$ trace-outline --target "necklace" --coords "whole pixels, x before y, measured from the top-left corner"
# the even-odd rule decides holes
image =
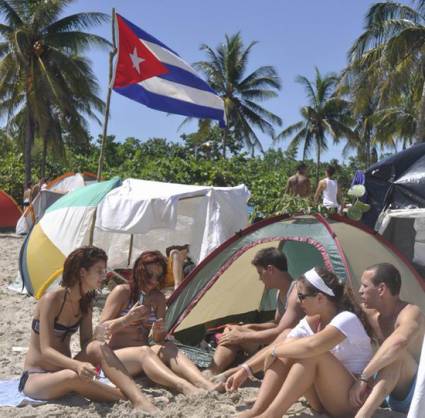
[[[67,289],[67,294],[69,297],[69,305],[71,306],[71,310],[74,317],[78,317],[80,314],[80,305],[78,302],[77,313],[75,313],[74,305],[69,289]]]

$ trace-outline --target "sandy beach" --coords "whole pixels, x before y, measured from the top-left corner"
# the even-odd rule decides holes
[[[0,299],[3,319],[0,324],[0,379],[18,378],[21,374],[26,349],[29,339],[32,314],[35,304],[35,299],[7,289],[8,284],[16,279],[18,272],[18,255],[24,238],[9,234],[0,234]],[[243,388],[236,393],[228,394],[208,393],[191,397],[186,397],[152,385],[147,379],[141,378],[136,380],[143,388],[143,392],[162,410],[158,417],[231,417],[250,406],[257,392],[257,387],[253,386]],[[37,416],[52,417],[104,417],[143,416],[147,415],[132,413],[130,402],[121,402],[114,404],[105,404],[90,402],[80,397],[70,396],[64,399],[35,407],[29,406],[19,408],[5,407],[0,407],[0,417],[33,417]],[[324,418],[325,415],[316,415],[299,401],[286,416],[303,418],[308,417]],[[401,417],[404,415],[395,413],[382,409],[375,416],[380,418]],[[73,336],[72,348],[76,354],[78,348],[78,334]],[[95,322],[99,316],[101,307],[96,305],[94,314]]]

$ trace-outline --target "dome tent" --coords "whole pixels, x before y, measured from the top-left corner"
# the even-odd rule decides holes
[[[373,228],[380,213],[385,209],[420,208],[425,208],[425,143],[419,143],[386,159],[378,162],[370,167],[365,173],[365,184],[367,195],[366,202],[371,205],[371,210],[367,212],[363,215],[362,221],[369,226]]]
[[[246,204],[250,193],[244,185],[219,188],[207,186],[194,186],[129,179],[122,181],[117,176],[111,180],[92,184],[78,189],[65,195],[48,208],[44,215],[27,236],[20,253],[20,270],[23,281],[28,293],[39,298],[47,288],[60,278],[64,261],[67,255],[76,248],[88,244],[98,245],[108,253],[108,268],[126,268],[131,266],[141,251],[148,249],[157,249],[163,251],[171,244],[187,243],[191,244],[191,255],[195,261],[202,259],[218,245],[247,224]]]
[[[13,230],[15,227],[17,221],[21,215],[22,211],[16,202],[9,194],[2,190],[0,190],[0,230]]]
[[[311,215],[274,217],[252,225],[234,236],[224,243],[199,264],[191,274],[170,297],[166,320],[167,329],[179,340],[186,344],[197,344],[203,337],[208,328],[234,321],[256,321],[260,318],[272,317],[276,303],[276,293],[271,290],[265,290],[251,261],[257,251],[270,246],[279,248],[287,255],[289,272],[295,278],[314,266],[323,266],[335,272],[341,279],[350,281],[354,289],[359,289],[361,273],[368,267],[379,262],[391,262],[400,270],[403,280],[401,297],[418,305],[425,311],[424,282],[413,267],[392,244],[362,224],[337,215],[327,218],[317,214]]]
[[[96,175],[88,172],[80,173],[67,172],[49,182],[45,190],[40,190],[31,203],[25,210],[21,217],[18,220],[16,224],[16,234],[27,234],[35,223],[39,221],[48,207],[65,194],[78,188],[83,187],[96,181]]]

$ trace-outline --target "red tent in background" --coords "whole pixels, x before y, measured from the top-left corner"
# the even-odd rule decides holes
[[[11,229],[15,229],[17,221],[21,217],[22,212],[15,200],[3,190],[0,190],[0,230]]]

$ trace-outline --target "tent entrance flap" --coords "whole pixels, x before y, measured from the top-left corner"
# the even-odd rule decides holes
[[[275,315],[277,293],[276,289],[265,289],[263,282],[259,280],[257,271],[251,263],[255,255],[259,250],[269,247],[276,247],[284,252],[288,260],[288,265],[291,276],[295,279],[307,270],[315,266],[324,266],[326,257],[321,246],[313,240],[306,240],[301,237],[277,237],[269,239],[256,241],[240,249],[234,257],[228,261],[227,265],[222,266],[204,290],[204,294],[199,296],[196,304],[182,321],[175,331],[176,338],[185,338],[185,342],[196,340],[204,332],[210,327],[224,324],[229,321],[258,322],[273,319]],[[191,333],[195,334],[193,338],[189,337]],[[190,331],[181,333],[189,328]]]

